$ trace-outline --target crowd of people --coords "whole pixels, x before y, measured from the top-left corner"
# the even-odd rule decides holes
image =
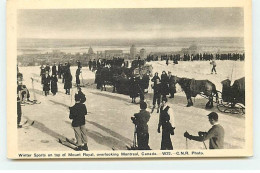
[[[245,59],[245,54],[243,53],[224,53],[218,54],[220,53],[215,54],[209,53],[203,53],[192,54],[184,53],[183,55],[179,54],[164,54],[160,55],[160,56],[155,54],[149,55],[147,57],[147,61],[158,61],[159,59],[162,61],[164,60],[169,61],[173,61],[174,64],[178,64],[178,61],[209,61],[213,59],[214,58],[217,60],[231,60],[238,61],[236,60],[244,61]]]
[[[147,104],[145,101],[145,88],[148,88],[147,84],[149,85],[150,78],[148,73],[140,76],[130,78],[129,94],[132,99],[132,103],[136,103],[136,97],[140,96],[140,112],[135,114],[131,119],[135,126],[135,132],[137,135],[137,150],[150,150],[148,124],[150,117],[157,105],[157,113],[159,113],[158,129],[157,130],[160,134],[162,128],[161,150],[173,150],[171,135],[174,135],[175,125],[174,112],[172,108],[168,103],[168,98],[174,98],[174,94],[176,93],[176,81],[174,77],[170,72],[163,71],[160,77],[157,71],[151,79],[153,92],[152,111],[150,112],[147,111]],[[77,61],[77,69],[75,74],[76,80],[77,91],[75,95],[75,105],[70,108],[69,118],[72,119],[72,124],[77,142],[77,146],[76,150],[88,150],[87,139],[87,135],[85,127],[85,117],[87,114],[87,109],[84,103],[86,100],[85,94],[81,91],[80,84],[81,84],[80,75],[82,72],[81,62]],[[49,90],[55,96],[58,91],[58,87],[57,83],[60,78],[63,84],[64,83],[65,94],[71,95],[70,90],[72,87],[72,76],[70,68],[70,63],[65,63],[64,66],[61,62],[57,67],[55,62],[51,68],[49,64],[40,67],[41,71],[40,72],[42,88],[45,96],[50,95]],[[223,149],[224,137],[224,130],[222,126],[218,124],[218,117],[217,113],[213,112],[208,115],[212,128],[207,132],[200,132],[198,136],[193,136],[186,132],[184,133],[184,137],[192,140],[201,141],[210,140],[210,149]],[[112,60],[106,60],[98,59],[97,61],[94,59],[89,61],[89,71],[100,67],[109,66],[111,67],[116,66],[122,67],[123,66],[128,66],[124,60],[120,58],[115,58]],[[17,77],[18,79],[17,108],[17,125],[20,129],[21,111],[20,99],[26,97],[30,97],[29,91],[20,88],[24,87],[21,83],[22,74],[18,73]],[[205,54],[192,56],[184,55],[184,59],[189,61],[192,60],[206,60],[205,58],[212,60],[212,73],[216,71],[216,64],[211,55]],[[176,65],[180,59],[180,55],[174,55],[168,56],[166,55],[161,58],[166,60],[167,65],[171,59]],[[144,62],[139,59],[132,61],[134,68],[142,66],[145,62]],[[222,57],[220,56],[216,56],[216,60]],[[241,58],[238,54],[235,56]]]

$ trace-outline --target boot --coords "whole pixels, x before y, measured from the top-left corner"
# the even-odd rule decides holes
[[[82,148],[83,150],[88,151],[89,151],[88,148],[87,144],[86,142]]]

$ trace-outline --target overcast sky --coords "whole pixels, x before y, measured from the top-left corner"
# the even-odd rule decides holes
[[[168,8],[166,9],[82,9],[66,10],[62,9],[56,10],[19,10],[18,15],[18,38],[40,38],[89,39],[132,39],[172,38],[179,37],[244,37],[244,31],[243,27],[244,23],[243,18],[243,8]]]

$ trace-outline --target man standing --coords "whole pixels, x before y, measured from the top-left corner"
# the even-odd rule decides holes
[[[72,119],[72,126],[74,130],[75,136],[77,140],[77,146],[76,150],[84,150],[88,151],[87,140],[85,124],[85,115],[87,115],[87,109],[85,105],[85,104],[80,103],[80,97],[77,93],[75,96],[75,105],[72,107],[70,107],[70,113],[69,118]]]
[[[167,104],[167,98],[163,97],[165,98],[162,98],[162,104],[160,110],[160,114],[158,128],[158,133],[160,133],[160,129],[162,125],[162,137],[161,146],[161,150],[173,150],[173,148],[171,140],[170,135],[174,135],[174,128],[175,130],[174,122],[174,118],[173,111]]]
[[[215,112],[211,112],[208,116],[209,121],[212,126],[212,128],[207,132],[198,132],[198,135],[200,136],[193,136],[191,135],[187,132],[184,133],[184,137],[185,137],[191,140],[200,141],[204,141],[208,139],[209,139],[209,149],[224,149],[224,129],[218,122],[218,114]]]
[[[57,84],[58,80],[56,75],[53,74],[51,78],[50,77],[51,85],[51,91],[53,95],[56,95],[57,91],[58,93],[58,88]]]
[[[56,76],[57,75],[57,71],[56,64],[55,62],[52,67],[52,76],[55,75]]]
[[[70,95],[70,88],[72,88],[72,76],[69,68],[65,71],[64,76],[64,80],[65,78],[64,83],[64,88],[66,92],[66,94]]]
[[[217,74],[216,69],[216,64],[215,59],[214,57],[210,63],[212,66],[212,67],[211,73],[212,75],[214,70],[215,74]]]
[[[77,87],[80,86],[80,78],[79,77],[81,72],[81,68],[79,65],[76,71],[76,85]]]
[[[138,149],[141,150],[150,150],[149,143],[149,139],[148,124],[147,124],[150,118],[150,114],[147,110],[146,112],[147,104],[145,102],[141,102],[140,105],[140,109],[141,109],[139,113],[134,114],[134,117],[131,117],[132,120],[136,127],[137,139]]]
[[[51,79],[49,75],[49,72],[47,71],[46,70],[45,75],[43,78],[43,91],[45,95],[45,96],[49,95],[50,85],[50,79]]]
[[[160,79],[156,79],[156,83],[155,81],[153,86],[154,87],[152,87],[154,91],[153,100],[153,107],[151,112],[152,114],[155,108],[156,103],[156,101],[158,106],[157,111],[158,114],[159,112],[159,107],[161,99],[161,84],[159,80]]]
[[[48,62],[45,68],[45,74],[47,71],[49,75],[50,69],[49,63]]]

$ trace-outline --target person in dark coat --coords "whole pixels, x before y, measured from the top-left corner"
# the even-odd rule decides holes
[[[49,75],[50,69],[50,67],[48,63],[47,64],[45,68],[45,74],[47,71]]]
[[[22,103],[26,101],[30,101],[30,93],[27,87],[25,86],[27,85],[23,85],[21,78],[18,78],[17,85],[17,90],[19,94],[19,97]]]
[[[81,67],[78,67],[76,71],[76,85],[79,86],[80,86],[80,78],[79,78],[81,71]]]
[[[19,92],[17,92],[17,128],[22,128],[22,125],[20,124],[21,122],[22,111],[21,106],[21,101],[19,96]]]
[[[56,94],[58,91],[57,83],[58,81],[57,76],[53,74],[51,78],[51,93],[52,91],[53,95],[57,95]]]
[[[40,70],[41,82],[42,85],[43,83],[43,79],[45,75],[45,68],[42,64],[40,68],[41,72]]]
[[[161,98],[161,84],[159,78],[157,78],[152,87],[153,91],[154,89],[153,100],[153,107],[151,112],[152,114],[155,108],[156,102],[158,106],[157,110],[157,113],[159,113],[159,109]]]
[[[174,131],[175,127],[174,122],[174,118],[173,111],[171,107],[167,105],[167,98],[163,98],[162,100],[162,104],[160,110],[160,114],[159,118],[158,129],[157,130],[159,134],[161,131],[161,126],[162,128],[162,135],[161,146],[161,150],[173,150],[172,142],[171,139],[170,135],[174,135]]]
[[[166,60],[166,64],[168,67],[169,62],[169,58],[167,58]]]
[[[132,122],[135,124],[136,128],[137,137],[137,141],[138,149],[141,150],[150,150],[149,143],[149,137],[148,124],[147,124],[150,118],[150,114],[147,110],[146,112],[147,105],[145,102],[141,102],[140,105],[140,109],[141,109],[139,113],[134,114],[134,117],[131,117]]]
[[[165,71],[163,71],[161,77],[161,85],[162,89],[161,87],[161,93],[163,98],[166,98],[166,95],[170,94],[169,93],[168,81],[168,77]]]
[[[86,128],[85,127],[85,117],[87,114],[87,109],[85,105],[85,104],[80,103],[80,97],[77,93],[75,96],[75,102],[76,102],[74,106],[70,107],[70,111],[69,118],[72,119],[72,126],[74,130],[75,136],[77,140],[77,146],[76,150],[84,150],[88,151],[87,138],[86,132],[87,132]]]
[[[97,63],[95,59],[94,59],[92,63],[92,71],[96,69],[96,65]]]
[[[149,72],[148,72],[144,74],[142,80],[142,88],[144,89],[144,93],[145,93],[149,92],[147,90],[149,86],[150,77],[149,76]]]
[[[90,60],[88,66],[89,64],[89,70],[93,69],[92,68],[92,60]]]
[[[52,75],[56,75],[55,76],[57,75],[57,71],[56,64],[55,62],[52,67]]]
[[[157,79],[159,79],[159,81],[161,81],[159,76],[157,71],[151,80],[154,84],[156,84],[154,83],[158,80]]]
[[[171,73],[169,70],[168,75],[169,81],[168,79],[169,83],[169,89],[170,97],[168,98],[174,98],[174,94],[176,93],[176,82],[175,78]]]
[[[136,77],[132,77],[130,80],[130,85],[129,90],[130,98],[132,98],[132,103],[136,103],[135,99],[139,96],[139,85],[138,87],[139,83],[139,79]]]
[[[43,79],[43,89],[45,96],[49,95],[50,85],[50,78],[49,73],[47,70]]]
[[[78,60],[77,59],[77,64],[78,68],[82,68],[81,62]]]
[[[65,77],[66,73],[68,70],[68,64],[66,61],[62,67],[62,83],[66,82],[65,81]]]
[[[72,76],[70,70],[68,69],[64,74],[64,89],[67,91],[65,93],[69,95],[70,95],[70,90],[72,87]]]
[[[75,94],[78,94],[80,98],[80,103],[83,103],[81,104],[85,103],[86,99],[86,97],[84,93],[82,91],[80,87],[77,87],[77,93]]]

